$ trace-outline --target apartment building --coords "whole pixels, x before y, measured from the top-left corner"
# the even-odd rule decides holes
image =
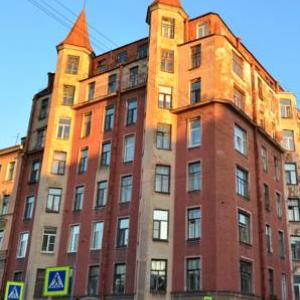
[[[299,200],[300,196],[298,179],[299,175],[298,167],[299,167],[299,149],[300,123],[299,112],[297,108],[297,101],[295,95],[291,93],[282,93],[280,96],[280,116],[281,118],[280,123],[283,139],[283,143],[286,150],[285,159],[285,174],[286,192],[285,197],[287,201],[289,226],[289,232],[292,255],[294,280],[293,278],[294,285],[295,299],[300,299],[300,251],[300,231]]]
[[[100,55],[94,53],[89,39],[85,11],[81,13],[66,39],[57,46],[58,58],[55,75],[50,73],[48,87],[34,97],[17,200],[16,215],[5,279],[26,281],[26,299],[42,299],[46,267],[71,265],[74,297],[78,299],[203,299],[207,296],[217,300],[234,299],[292,299],[292,281],[283,170],[286,156],[284,147],[291,143],[286,133],[282,140],[282,99],[287,93],[234,34],[217,13],[209,13],[190,20],[179,0],[155,0],[148,8],[149,36]],[[34,203],[29,218],[26,213],[26,203],[32,197]]]
[[[12,147],[11,147],[0,150],[0,282],[2,282],[2,278],[6,267],[7,257],[9,249],[8,247],[11,234],[13,215],[15,204],[15,197],[17,190],[17,184],[20,172],[20,168],[22,155],[22,145],[17,145]]]

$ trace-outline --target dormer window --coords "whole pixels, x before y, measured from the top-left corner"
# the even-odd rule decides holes
[[[198,24],[197,29],[197,38],[201,38],[207,36],[209,33],[209,27],[207,22],[203,22],[205,23]]]

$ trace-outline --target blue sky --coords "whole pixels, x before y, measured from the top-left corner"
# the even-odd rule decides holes
[[[70,20],[74,21],[75,16],[61,7],[60,2],[78,15],[82,6],[83,0],[16,0],[14,1],[3,1],[0,13],[0,30],[1,36],[0,59],[0,85],[1,89],[0,98],[0,148],[12,145],[16,142],[16,137],[26,135],[31,105],[32,96],[46,85],[47,73],[55,71],[56,59],[56,46],[68,34],[68,29],[64,26],[38,9],[32,2],[36,2],[40,5],[50,5]],[[299,0],[200,0],[181,0],[191,18],[211,11],[219,13],[225,21],[270,72],[281,84],[285,89],[295,92],[300,100],[300,8]],[[87,0],[87,15],[89,24],[112,41],[107,41],[100,35],[91,30],[95,44],[95,52],[99,54],[109,48],[124,44],[146,36],[149,28],[145,22],[147,7],[151,0],[115,0],[105,1]]]

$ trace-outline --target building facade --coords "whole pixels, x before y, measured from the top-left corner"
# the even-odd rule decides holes
[[[0,282],[2,282],[3,273],[5,272],[9,247],[8,247],[12,233],[11,229],[12,229],[13,214],[15,206],[15,202],[17,190],[17,183],[19,179],[21,161],[22,157],[22,146],[20,145],[15,146],[0,150],[0,217]]]
[[[282,117],[282,100],[290,97],[218,15],[213,12],[190,20],[179,0],[155,0],[148,9],[149,36],[101,55],[95,55],[89,40],[85,12],[82,12],[65,40],[57,46],[58,58],[55,74],[50,74],[47,88],[34,97],[16,202],[15,217],[5,280],[26,281],[26,299],[43,299],[43,286],[46,267],[68,265],[72,267],[73,292],[76,299],[203,299],[207,295],[217,300],[238,299],[293,299],[289,235],[294,234],[288,231],[284,183],[284,161],[290,159],[284,148],[291,146],[290,133],[283,132],[284,126],[296,126],[294,118],[289,125]]]

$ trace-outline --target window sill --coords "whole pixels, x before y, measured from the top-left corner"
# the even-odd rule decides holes
[[[252,244],[247,242],[239,241],[240,245],[243,246],[250,248],[254,247],[253,246]]]
[[[193,239],[188,239],[186,240],[188,244],[196,244],[200,243],[201,239],[202,238],[197,238]]]
[[[102,250],[101,248],[97,249],[90,249],[91,252],[98,252]]]
[[[198,66],[194,66],[189,68],[188,71],[191,71],[199,69],[201,66],[201,62]]]
[[[165,295],[166,293],[166,291],[160,291],[154,290],[150,290],[151,295],[152,294],[159,295]]]
[[[188,190],[188,193],[191,194],[197,194],[201,192],[201,189],[197,189],[199,190]]]
[[[167,195],[165,196],[170,195],[170,192],[167,192],[155,191],[155,193],[163,195]]]
[[[116,250],[124,250],[128,249],[128,246],[126,245],[122,246],[116,246]]]
[[[247,153],[244,153],[235,148],[235,151],[246,159],[248,159]]]
[[[126,127],[131,127],[136,125],[136,121],[135,123],[126,123]]]
[[[129,165],[133,163],[133,160],[129,160],[131,161],[123,161],[124,166],[125,165]]]
[[[124,202],[120,202],[118,203],[122,206],[130,206],[128,205],[132,202],[131,201],[128,201]]]
[[[56,254],[53,252],[41,251],[41,254],[44,255],[48,255],[48,256]]]
[[[93,209],[97,210],[101,210],[105,208],[106,206],[107,205],[102,205],[100,206],[95,206],[95,208]]]
[[[58,214],[61,212],[58,211],[46,210],[46,213],[51,214]]]
[[[237,193],[237,197],[238,196],[247,201],[250,201],[250,197],[248,196],[242,195]]]
[[[167,243],[170,241],[161,239],[154,239],[153,237],[152,241],[154,242],[158,242]]]
[[[200,148],[201,144],[196,144],[198,145],[188,145],[188,150],[192,150],[198,148]]]

